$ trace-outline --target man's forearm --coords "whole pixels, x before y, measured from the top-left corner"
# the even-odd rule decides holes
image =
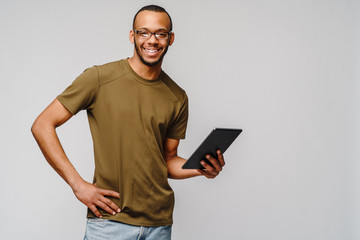
[[[36,121],[32,127],[31,130],[44,156],[48,162],[53,168],[70,186],[74,191],[78,184],[83,181],[83,180],[68,159],[62,147],[54,127],[49,124]]]
[[[175,156],[167,160],[168,174],[169,172],[169,178],[178,179],[184,179],[202,175],[196,170],[194,169],[182,169],[183,164],[186,162],[186,159],[182,158],[178,156]]]

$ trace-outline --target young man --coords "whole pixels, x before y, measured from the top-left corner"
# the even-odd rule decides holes
[[[154,239],[159,240],[171,238],[172,215],[174,203],[174,195],[167,178],[182,179],[200,175],[210,178],[216,177],[222,169],[224,162],[222,154],[218,152],[218,160],[209,156],[208,160],[212,163],[213,167],[202,161],[206,170],[185,170],[181,168],[186,160],[176,155],[180,139],[184,139],[188,117],[188,102],[186,93],[161,69],[162,59],[174,41],[171,18],[163,8],[153,5],[141,8],[134,17],[133,28],[129,34],[129,39],[134,45],[134,55],[130,58],[93,67],[87,69],[39,115],[32,127],[32,132],[48,162],[70,186],[78,199],[88,207],[88,219],[85,239]],[[55,130],[83,108],[87,110],[88,118],[94,144],[95,168],[93,184],[84,181],[69,161],[60,143]]]

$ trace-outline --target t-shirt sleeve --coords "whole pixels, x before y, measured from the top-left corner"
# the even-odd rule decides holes
[[[65,89],[61,94],[56,97],[73,115],[77,114],[80,110],[87,109],[91,110],[94,106],[98,90],[98,70],[96,66],[88,68],[72,82],[72,84]]]
[[[186,130],[187,126],[188,118],[188,98],[185,92],[185,96],[183,102],[182,102],[180,110],[177,116],[173,122],[170,126],[167,131],[167,136],[168,138],[179,139],[185,139]]]

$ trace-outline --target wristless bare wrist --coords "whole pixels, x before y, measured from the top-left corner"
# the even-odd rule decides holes
[[[75,179],[70,182],[70,180],[68,183],[71,188],[72,188],[73,192],[74,192],[78,191],[85,182],[85,180],[83,180],[79,175],[79,177]]]

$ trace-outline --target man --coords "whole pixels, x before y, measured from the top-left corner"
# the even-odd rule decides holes
[[[87,69],[39,115],[32,127],[32,132],[48,162],[71,187],[76,197],[88,207],[88,219],[85,239],[167,239],[171,238],[172,215],[174,203],[174,195],[167,178],[182,179],[202,175],[208,178],[216,178],[225,163],[222,155],[219,151],[217,159],[207,156],[212,166],[203,161],[204,170],[185,170],[181,168],[186,160],[176,155],[180,139],[184,139],[188,117],[188,102],[186,93],[162,71],[161,66],[165,54],[174,41],[171,17],[162,7],[151,5],[141,8],[134,17],[133,28],[129,34],[129,39],[134,45],[134,55],[130,58],[93,67]],[[56,134],[55,128],[60,126],[82,109],[86,109],[94,144],[95,168],[93,184],[84,181],[69,161]]]

